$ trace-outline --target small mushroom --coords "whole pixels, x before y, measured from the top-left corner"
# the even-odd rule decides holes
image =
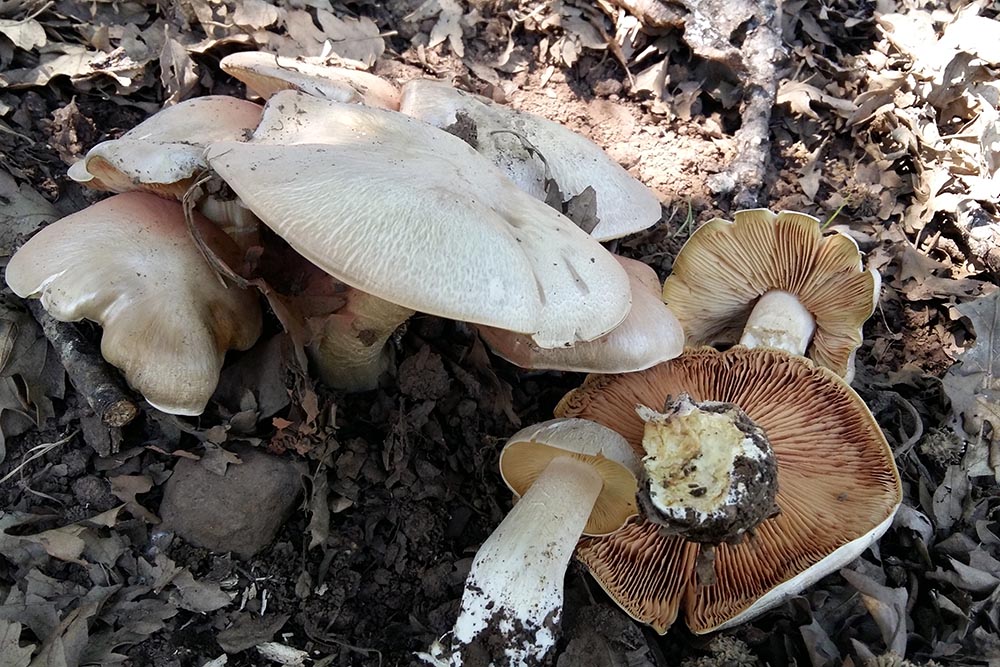
[[[682,354],[684,343],[684,334],[677,319],[661,300],[661,285],[655,271],[641,262],[616,255],[617,260],[629,275],[632,300],[632,306],[625,321],[609,333],[592,341],[580,342],[568,347],[546,349],[535,344],[529,336],[486,326],[476,328],[495,354],[522,368],[601,373],[631,372],[644,369]]]
[[[208,168],[204,158],[204,147],[209,143],[224,140],[240,141],[248,138],[261,119],[262,107],[248,101],[226,96],[206,96],[185,101],[160,111],[127,132],[118,139],[102,142],[93,147],[84,158],[71,166],[68,172],[69,177],[93,189],[118,193],[144,191],[180,201],[195,180],[195,175]],[[211,190],[211,184],[206,184],[207,194],[198,203],[199,212],[217,223],[244,249],[257,243],[258,220],[238,201],[222,192]]]
[[[219,62],[222,70],[243,82],[248,88],[266,101],[275,93],[282,90],[295,90],[329,100],[348,103],[360,103],[384,109],[399,110],[399,91],[390,83],[375,75],[359,69],[364,63],[355,63],[357,68],[341,67],[327,64],[322,58],[291,58],[260,52],[238,52],[225,57]]]
[[[542,347],[557,347],[601,337],[624,320],[631,305],[628,276],[610,253],[561,214],[522,192],[465,143],[446,133],[395,112],[323,100],[293,91],[281,91],[269,100],[260,126],[249,142],[221,142],[208,147],[207,161],[260,219],[307,259],[345,284],[401,308],[380,308],[393,317],[371,316],[364,328],[370,345],[380,345],[410,310],[527,333]]]
[[[649,425],[636,411],[636,405],[657,406],[686,392],[704,409],[704,401],[732,404],[765,433],[777,464],[777,514],[764,519],[751,529],[744,520],[735,524],[746,535],[736,544],[719,535],[699,535],[698,539],[709,542],[715,562],[705,560],[706,545],[659,523],[639,517],[612,535],[582,539],[576,554],[604,589],[627,613],[663,633],[672,625],[682,607],[690,630],[703,634],[745,622],[851,562],[887,530],[902,499],[901,485],[891,450],[865,403],[840,377],[804,358],[771,348],[749,349],[738,345],[723,353],[710,348],[690,349],[679,357],[639,373],[591,376],[583,386],[565,396],[555,411],[558,416],[591,419],[620,433],[641,453]],[[774,506],[764,497],[756,501],[767,516]],[[688,470],[692,482],[710,493],[709,485]],[[699,433],[699,439],[709,438],[716,425]]]
[[[179,200],[188,188],[195,173],[207,167],[203,155],[205,146],[210,143],[227,140],[239,141],[247,138],[260,121],[262,108],[256,104],[228,96],[206,96],[185,101],[159,111],[117,139],[100,143],[93,147],[82,160],[69,167],[69,177],[94,189],[119,193],[142,190]]]
[[[104,328],[100,351],[153,406],[167,413],[198,416],[204,409],[217,384],[227,349],[247,350],[258,338],[263,323],[257,297],[253,292],[222,284],[189,235],[181,204],[146,193],[134,192],[113,196],[43,228],[12,256],[6,270],[6,282],[21,298],[39,298],[46,311],[60,321],[94,320]],[[225,234],[197,213],[193,220],[204,241],[224,262],[238,262],[239,251]]]
[[[854,356],[862,341],[862,326],[876,306],[881,282],[878,273],[864,268],[856,241],[842,233],[823,234],[818,220],[805,214],[784,211],[776,215],[765,209],[738,211],[733,222],[715,218],[699,228],[683,246],[663,287],[663,299],[680,320],[690,346],[740,341],[748,347],[769,346],[806,356],[851,381],[854,370]]]
[[[510,437],[500,456],[502,478],[520,499],[480,548],[467,577],[460,612],[447,646],[437,641],[427,657],[433,664],[459,666],[468,663],[469,655],[488,656],[484,664],[511,665],[540,665],[554,647],[562,614],[564,580],[567,566],[581,534],[602,535],[615,531],[637,512],[635,499],[640,461],[627,442],[617,433],[596,423],[578,419],[556,419],[529,427]]]
[[[554,180],[566,200],[582,193],[590,186],[596,193],[596,216],[599,223],[589,232],[600,241],[611,240],[648,228],[661,218],[660,202],[651,190],[634,178],[594,143],[559,124],[536,115],[511,109],[438,81],[412,80],[403,86],[400,107],[401,112],[435,126],[456,133],[497,166],[520,188],[534,197],[545,201],[547,194],[546,177]]]

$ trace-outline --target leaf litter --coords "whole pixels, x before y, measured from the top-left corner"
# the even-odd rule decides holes
[[[520,424],[546,419],[560,396],[582,379],[574,374],[521,372],[493,357],[466,326],[421,316],[394,338],[398,376],[362,398],[331,393],[302,372],[296,343],[275,323],[268,338],[228,363],[210,411],[198,421],[170,418],[150,409],[124,432],[101,425],[69,384],[32,318],[7,294],[0,315],[0,436],[6,448],[0,496],[0,665],[114,665],[403,664],[451,625],[471,555],[509,506],[495,467],[499,444]],[[997,9],[984,2],[811,3],[787,0],[768,181],[771,207],[806,210],[855,238],[884,278],[883,295],[865,334],[857,383],[894,447],[905,487],[904,506],[876,550],[763,618],[704,641],[674,630],[661,639],[643,633],[582,576],[570,574],[565,642],[558,666],[592,664],[596,628],[620,628],[602,647],[612,664],[665,665],[664,654],[692,664],[990,665],[1000,661],[1000,525],[997,521],[997,282],[1000,266],[1000,154]],[[206,93],[243,94],[214,64],[223,54],[246,49],[359,63],[397,82],[417,76],[440,76],[495,100],[547,116],[587,135],[661,195],[667,215],[662,223],[619,244],[620,252],[648,261],[663,277],[690,228],[729,209],[709,196],[708,181],[734,159],[744,90],[739,49],[748,25],[734,3],[731,22],[712,19],[714,2],[644,0],[467,2],[463,0],[413,0],[401,3],[186,0],[166,4],[0,2],[0,254],[7,256],[35,229],[96,199],[65,178],[65,167],[96,142],[118,136],[160,107]],[[246,561],[191,546],[159,525],[157,511],[176,460],[195,460],[218,473],[237,464],[240,446],[310,463],[311,481],[302,504],[269,547]],[[587,225],[593,202],[570,201],[571,213]]]

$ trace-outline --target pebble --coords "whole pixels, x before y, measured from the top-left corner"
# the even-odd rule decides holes
[[[231,448],[242,460],[243,464],[227,466],[225,475],[214,474],[196,461],[183,459],[176,463],[173,474],[165,485],[160,511],[164,527],[191,544],[217,552],[231,552],[244,559],[254,555],[273,540],[282,524],[296,507],[303,488],[301,477],[307,472],[304,464],[270,455],[250,447],[240,446]]]

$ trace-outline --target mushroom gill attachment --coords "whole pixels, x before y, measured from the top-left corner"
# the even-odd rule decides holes
[[[105,359],[124,373],[125,379],[157,409],[178,415],[198,415],[203,411],[218,382],[227,349],[247,350],[258,338],[263,321],[256,293],[222,284],[189,235],[181,204],[146,193],[134,192],[113,196],[45,227],[14,254],[6,268],[6,282],[22,298],[39,298],[44,308],[58,321],[92,320],[103,327],[101,351]],[[240,256],[239,250],[223,232],[197,213],[193,220],[202,238],[218,257],[234,266]]]
[[[646,454],[643,460],[644,472],[639,498],[647,519],[661,526],[663,534],[680,535],[691,541],[710,544],[737,543],[762,521],[775,513],[775,497],[777,490],[777,464],[765,432],[735,404],[709,401],[694,403],[685,392],[676,399],[668,398],[662,414],[641,404],[636,410],[645,423],[642,444]]]
[[[536,115],[511,109],[483,97],[459,90],[443,82],[428,80],[412,80],[403,86],[399,111],[441,129],[452,129],[503,172],[523,191],[540,200],[547,200],[547,179],[554,180],[565,200],[583,193],[588,187],[595,191],[597,224],[591,232],[592,236],[602,242],[647,229],[661,218],[660,202],[654,192],[632,176],[593,142],[557,123]]]
[[[685,331],[688,346],[739,342],[750,347],[777,347],[793,354],[802,354],[850,381],[853,376],[854,356],[862,341],[862,326],[876,306],[881,282],[877,272],[864,269],[861,254],[855,241],[843,233],[824,234],[817,219],[802,213],[784,211],[776,214],[762,208],[736,212],[733,222],[715,218],[699,228],[683,246],[663,287],[663,299],[678,317]]]
[[[219,62],[222,70],[241,81],[252,91],[265,100],[281,90],[295,90],[321,98],[344,103],[360,103],[384,109],[399,110],[399,92],[394,85],[375,75],[360,69],[331,65],[320,58],[292,58],[261,52],[237,52],[225,57]],[[357,62],[360,68],[364,63]]]
[[[710,348],[690,349],[679,357],[639,373],[590,376],[584,385],[565,396],[555,411],[558,416],[593,420],[621,433],[637,452],[642,452],[647,423],[636,413],[636,405],[662,406],[667,398],[688,392],[694,402],[712,401],[736,405],[767,435],[777,463],[777,514],[763,521],[739,543],[714,546],[713,583],[708,585],[697,569],[704,544],[664,532],[660,525],[639,517],[611,535],[582,539],[576,554],[604,589],[629,614],[663,633],[672,625],[681,609],[692,632],[704,633],[739,624],[759,614],[854,560],[888,529],[903,493],[891,450],[872,415],[859,396],[838,375],[807,360],[772,348],[749,349],[738,345],[723,353]]]
[[[478,551],[466,581],[460,612],[449,641],[437,641],[423,658],[433,664],[454,667],[473,664],[522,666],[544,664],[556,641],[562,614],[564,575],[580,534],[605,534],[618,529],[637,512],[635,498],[639,458],[619,434],[593,422],[577,419],[556,419],[529,427],[512,436],[501,454],[500,465],[504,480],[519,497],[514,507]]]

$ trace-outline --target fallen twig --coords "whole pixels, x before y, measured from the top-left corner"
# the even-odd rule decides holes
[[[746,76],[744,87],[745,93],[741,127],[736,133],[737,156],[727,170],[713,177],[708,185],[718,194],[731,194],[734,209],[754,208],[763,205],[764,181],[770,155],[770,121],[777,90],[777,62],[782,56],[780,20],[781,16],[781,0],[764,0],[756,5],[754,13],[755,26],[749,32],[741,50]]]
[[[58,354],[76,391],[83,396],[104,424],[111,427],[121,427],[133,420],[138,413],[138,409],[114,372],[89,341],[84,338],[72,324],[57,321],[46,312],[39,301],[32,299],[26,301],[27,308],[40,325],[44,334]]]

